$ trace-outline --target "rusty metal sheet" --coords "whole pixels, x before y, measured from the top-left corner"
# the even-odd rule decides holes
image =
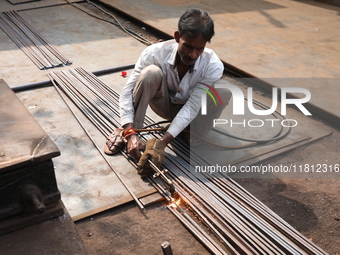
[[[22,103],[8,86],[4,80],[0,79],[0,173],[30,164],[32,162],[38,162],[50,159],[60,155],[60,151]]]
[[[259,0],[243,1],[220,1],[216,0],[206,1],[192,0],[188,1],[140,0],[136,5],[134,0],[101,0],[101,1],[142,21],[172,36],[177,27],[179,17],[189,8],[200,8],[209,12],[215,23],[215,29],[216,35],[207,47],[212,48],[226,64],[258,78],[340,78],[339,64],[340,54],[339,48],[340,28],[339,7],[313,1],[285,1],[275,0],[263,1]],[[311,83],[302,85],[310,91],[313,95],[309,105],[317,112],[333,122],[340,123],[340,116],[339,112],[340,104],[337,93],[326,85],[322,87],[316,87]],[[281,83],[275,83],[271,85],[281,88]],[[340,84],[336,84],[336,91],[339,91]]]
[[[39,0],[8,0],[10,3],[15,5],[16,4],[21,4],[31,2],[41,1]]]

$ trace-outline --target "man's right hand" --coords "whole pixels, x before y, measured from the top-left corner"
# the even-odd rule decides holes
[[[144,151],[145,149],[145,144],[139,139],[138,135],[132,135],[127,138],[127,151],[129,155],[130,155],[138,161],[140,159],[141,155],[140,151]]]
[[[145,149],[145,145],[139,138],[137,134],[129,135],[131,129],[134,129],[134,127],[133,123],[129,123],[123,126],[124,130],[128,133],[125,135],[123,135],[125,138],[127,142],[126,143],[126,148],[129,155],[130,155],[138,161],[140,159],[141,155],[140,151],[144,151]],[[134,133],[136,132],[131,132]]]

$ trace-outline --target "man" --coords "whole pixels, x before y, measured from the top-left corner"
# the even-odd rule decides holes
[[[120,133],[127,143],[127,152],[136,159],[139,160],[138,165],[142,170],[138,173],[144,176],[152,173],[147,162],[148,158],[159,167],[164,157],[165,146],[191,124],[196,123],[196,125],[190,125],[191,131],[195,131],[196,136],[186,136],[186,141],[192,145],[200,144],[200,138],[212,129],[213,119],[219,116],[228,103],[231,95],[228,90],[217,90],[223,102],[221,105],[215,106],[212,100],[208,101],[208,115],[198,114],[201,107],[201,98],[209,86],[213,86],[222,76],[224,67],[222,63],[214,52],[205,46],[214,35],[214,24],[208,13],[198,9],[188,9],[181,17],[178,24],[178,31],[174,31],[174,39],[148,46],[141,54],[130,77],[121,94],[119,102],[122,128],[114,131],[108,138],[104,151],[108,154],[114,154],[124,147],[124,143],[119,136]],[[146,111],[148,104],[160,117],[172,121],[168,129],[160,139],[149,139],[145,146],[136,133],[135,129],[142,128]],[[145,150],[142,156],[140,152]]]

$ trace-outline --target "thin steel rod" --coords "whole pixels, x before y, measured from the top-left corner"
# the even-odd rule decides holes
[[[37,65],[39,69],[44,69],[56,67],[63,65],[68,65],[72,63],[66,58],[53,46],[35,29],[15,11],[7,11],[0,14],[0,27],[12,40],[32,61],[33,63]]]
[[[33,27],[16,12],[15,11],[11,11],[12,16],[13,15],[19,20],[35,35],[38,40],[48,48],[50,52],[51,52],[57,57],[66,65],[68,65],[72,63],[67,59],[52,45]]]
[[[323,252],[322,250],[313,243],[310,242],[307,238],[302,235],[297,231],[290,225],[281,218],[262,203],[260,202],[248,192],[233,180],[227,176],[226,176],[219,173],[214,176],[210,176],[210,180],[214,178],[218,178],[222,182],[230,187],[235,189],[228,193],[233,196],[239,195],[240,198],[239,201],[245,202],[246,200],[249,205],[256,205],[251,207],[251,210],[256,210],[261,213],[257,214],[265,218],[271,225],[276,227],[280,226],[279,231],[289,237],[293,239],[291,240],[302,248],[309,247],[314,253]],[[199,164],[205,164],[209,165],[209,162],[201,163]],[[203,173],[203,175],[208,176],[208,175]],[[241,196],[238,194],[244,194]]]
[[[30,10],[34,10],[39,9],[52,7],[64,5],[68,5],[70,3],[64,2],[65,3],[61,2],[57,2],[55,3],[51,3],[40,6],[29,7],[21,9],[15,10],[18,12],[26,11]],[[77,1],[72,1],[72,3],[81,3],[86,1],[84,0],[81,0]]]
[[[193,197],[189,196],[185,196],[186,191],[181,187],[179,185],[175,187],[181,196],[180,200],[183,201],[182,200],[192,208],[193,210],[199,217],[216,236],[217,237],[222,241],[228,250],[234,254],[245,254],[243,255],[251,254],[251,251],[243,244],[236,239],[231,235],[224,235],[221,233],[228,233],[228,230],[220,226],[217,221],[214,217],[209,217],[209,220],[207,217],[208,213],[207,212]],[[238,251],[236,249],[232,244],[233,244],[237,247],[242,247],[242,249]],[[225,239],[228,238],[229,240]]]
[[[99,151],[103,158],[110,167],[120,181],[121,182],[132,197],[134,199],[141,210],[144,210],[144,207],[140,201],[134,194],[128,186],[120,176],[116,170],[113,166],[106,158],[103,152],[102,153],[102,149],[99,148],[92,137],[86,129],[78,117],[70,106],[67,102],[63,95],[60,91],[56,84],[54,82],[54,78],[50,76],[49,76],[57,91],[67,106],[78,122],[81,126],[84,131],[87,135],[98,151]]]
[[[172,148],[166,147],[166,157],[163,162],[165,167],[171,169],[168,174],[180,195],[181,199],[202,221],[223,243],[223,247],[232,254],[327,254],[300,234],[284,221],[229,177],[219,174],[214,176],[202,173],[195,173],[193,165],[198,164],[209,164],[201,156],[194,152],[188,153],[189,147],[176,138],[172,144]],[[82,68],[66,72],[61,72],[55,75],[57,80],[65,85],[61,85],[66,93],[70,93],[76,104],[78,103],[83,112],[106,135],[120,125],[119,106],[119,94],[96,77]],[[205,244],[210,251],[225,253],[219,246],[206,239],[207,234],[180,209],[174,211],[169,207],[180,221],[200,240]],[[152,184],[170,203],[174,203],[164,189],[149,178]],[[143,142],[152,137],[159,137],[160,133],[156,132],[152,134],[140,135]],[[136,167],[136,163],[123,150],[122,154]],[[153,120],[146,116],[145,125],[153,125]]]
[[[194,183],[209,183],[205,180],[202,179],[194,181]],[[173,169],[172,167],[171,169]],[[184,174],[185,174],[185,173],[184,172]],[[220,192],[220,191],[219,190],[219,192]]]
[[[202,244],[213,254],[217,255],[221,255],[225,254],[225,253],[221,247],[205,232],[186,214],[180,207],[173,208],[170,204],[166,207],[182,222],[185,227],[187,227],[190,232],[200,240],[201,240]]]
[[[35,89],[44,87],[53,86],[52,82],[49,80],[44,81],[35,83],[27,84],[14,87],[10,88],[15,92],[21,92],[26,91],[31,89]],[[123,70],[128,70],[134,68],[135,64],[130,64],[128,65],[127,65],[106,69],[95,71],[92,73],[96,76],[106,75],[109,74],[122,71]],[[1,18],[0,21],[1,23]]]
[[[270,241],[264,236],[260,234],[256,228],[252,228],[247,218],[241,217],[238,214],[234,209],[235,205],[230,206],[226,206],[215,196],[210,192],[208,187],[205,187],[205,180],[201,179],[193,179],[190,183],[191,193],[195,193],[195,197],[207,208],[211,209],[212,214],[220,220],[226,222],[225,226],[232,231],[234,231],[235,236],[248,236],[248,240],[259,252],[258,254],[264,254],[269,252],[270,247],[265,247],[268,245],[263,245],[263,243],[270,243]],[[173,173],[183,179],[189,178],[189,176],[183,176],[182,177],[183,173],[179,174],[171,168]],[[210,207],[210,203],[214,205],[214,207]],[[260,240],[266,240],[265,242],[261,242]],[[256,254],[254,250],[251,254]],[[201,197],[204,197],[204,199],[198,199]],[[205,202],[209,200],[209,203]],[[188,180],[185,181],[188,182]]]

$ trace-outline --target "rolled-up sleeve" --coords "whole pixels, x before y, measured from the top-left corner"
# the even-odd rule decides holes
[[[202,83],[209,85],[213,85],[216,81],[220,79],[223,73],[223,64],[217,56],[212,50],[206,48],[200,57],[196,62],[192,72],[190,70],[181,81],[178,77],[177,71],[174,67],[176,66],[175,59],[178,45],[174,39],[168,41],[154,44],[146,48],[141,54],[137,62],[133,71],[130,76],[121,93],[119,101],[121,124],[122,126],[128,123],[134,123],[133,91],[137,81],[143,69],[152,64],[159,66],[162,70],[167,83],[168,89],[176,93],[172,99],[173,103],[179,103],[184,105],[173,120],[168,131],[174,138],[186,127],[190,124],[192,120],[196,117],[201,107],[201,95],[206,92],[201,88],[208,89]]]
[[[134,116],[133,97],[132,99],[133,91],[134,87],[139,77],[142,70],[148,65],[146,62],[146,57],[148,53],[148,49],[145,49],[141,54],[135,65],[135,67],[133,71],[129,77],[127,82],[124,87],[123,90],[120,95],[119,102],[121,125],[123,126],[128,123],[133,123]]]
[[[202,74],[202,78],[197,81],[196,83],[192,85],[190,96],[187,101],[175,117],[170,126],[168,131],[174,138],[189,125],[197,115],[201,107],[202,98],[202,94],[207,93],[202,89],[208,89],[204,84],[208,85],[213,86],[215,82],[219,80],[222,76],[224,68],[222,63],[214,53],[213,59],[209,60],[209,64]]]

